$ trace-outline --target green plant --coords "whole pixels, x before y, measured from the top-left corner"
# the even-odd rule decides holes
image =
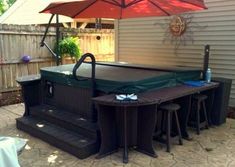
[[[74,37],[67,37],[65,38],[59,42],[59,47],[58,47],[60,55],[62,56],[65,55],[71,55],[69,56],[74,57],[78,59],[80,57],[81,53],[80,49],[79,44],[78,38]]]
[[[14,5],[12,4],[17,0],[0,0],[0,17],[10,6]]]

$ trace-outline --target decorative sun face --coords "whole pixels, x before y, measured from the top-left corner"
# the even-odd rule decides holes
[[[171,20],[169,24],[169,28],[172,35],[176,36],[180,36],[185,32],[187,24],[186,23],[185,19],[183,17],[179,16],[174,16]]]
[[[191,43],[195,42],[194,41],[193,36],[194,35],[193,32],[194,29],[203,29],[207,27],[208,26],[201,26],[197,24],[199,23],[192,22],[193,16],[190,14],[185,14],[183,15],[178,15],[170,17],[170,19],[165,19],[165,23],[155,23],[155,25],[160,25],[165,31],[163,41],[163,43],[170,42],[170,44],[174,45],[174,52],[177,56],[177,51],[180,46],[185,45],[186,45],[186,41],[188,41]],[[187,26],[190,24],[192,26]]]

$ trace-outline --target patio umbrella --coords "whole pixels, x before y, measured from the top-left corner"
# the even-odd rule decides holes
[[[53,2],[50,5],[40,12],[45,13],[58,14],[68,16],[72,18],[111,18],[115,19],[132,18],[140,17],[161,16],[166,16],[178,14],[186,12],[199,10],[206,9],[203,0],[78,0],[68,1],[69,0],[61,2]]]

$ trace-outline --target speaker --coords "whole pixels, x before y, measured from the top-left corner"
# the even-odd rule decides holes
[[[217,78],[212,78],[213,83],[214,82],[218,82],[219,83],[219,87],[215,90],[215,94],[214,99],[213,106],[212,110],[211,115],[212,124],[216,125],[220,125],[226,122],[226,119],[229,102],[230,92],[231,91],[232,79],[223,78],[215,77]]]

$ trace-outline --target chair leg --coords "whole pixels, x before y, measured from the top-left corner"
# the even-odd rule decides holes
[[[202,102],[204,115],[205,116],[206,126],[207,130],[209,128],[207,115],[205,103],[205,101]]]
[[[174,111],[175,115],[177,128],[179,140],[179,144],[182,145],[183,145],[181,132],[178,118],[177,111]]]
[[[166,136],[167,142],[166,140],[167,144],[166,142],[167,146],[167,152],[170,152],[170,141],[171,135],[170,137],[171,133],[170,135],[171,131],[171,119],[170,121],[171,116],[171,112],[169,111],[167,111],[167,131]]]
[[[199,136],[200,132],[200,106],[201,108],[200,103],[198,100],[197,105],[197,133]]]

